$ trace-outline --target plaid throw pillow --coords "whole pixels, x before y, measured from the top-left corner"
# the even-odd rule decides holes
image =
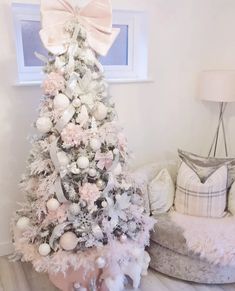
[[[222,217],[225,213],[226,204],[227,182],[228,173],[227,166],[222,166],[211,174],[207,180],[203,184],[197,174],[187,165],[183,161],[178,172],[177,183],[175,198],[175,210],[181,213],[195,216],[212,217]]]

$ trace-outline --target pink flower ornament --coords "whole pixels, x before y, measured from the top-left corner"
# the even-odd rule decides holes
[[[84,131],[80,126],[73,123],[69,123],[63,130],[61,133],[61,137],[63,141],[66,146],[78,146],[84,139],[85,135]]]
[[[53,72],[51,72],[44,81],[42,85],[43,91],[44,89],[44,94],[47,95],[54,96],[58,94],[58,92],[64,90],[65,86],[65,82],[64,78],[61,74]]]
[[[79,191],[81,199],[85,200],[88,204],[92,204],[100,197],[100,193],[98,187],[97,188],[96,184],[86,183],[80,188],[80,191]]]

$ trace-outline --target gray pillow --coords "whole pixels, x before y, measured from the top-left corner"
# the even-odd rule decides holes
[[[208,178],[218,169],[225,164],[228,168],[228,187],[231,185],[234,180],[235,176],[235,158],[220,158],[208,157],[204,157],[188,152],[179,149],[178,152],[179,156],[183,162],[184,162],[197,174],[200,179],[202,183],[205,183]]]

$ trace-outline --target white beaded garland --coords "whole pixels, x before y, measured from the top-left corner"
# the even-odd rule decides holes
[[[54,108],[60,110],[66,109],[69,106],[70,102],[69,98],[65,95],[61,93],[57,95],[56,95],[53,101],[54,105]]]
[[[88,173],[90,177],[95,177],[97,175],[97,171],[96,170],[91,168],[91,170],[90,168]]]
[[[49,117],[40,117],[36,122],[36,126],[38,130],[42,133],[48,133],[51,129],[53,125]]]
[[[61,151],[57,153],[57,157],[59,162],[61,166],[67,166],[69,164],[70,160],[65,152]]]
[[[38,249],[40,255],[45,256],[49,255],[50,251],[51,253],[51,249],[49,245],[50,244],[44,243],[40,245]]]
[[[54,198],[52,198],[48,200],[46,204],[49,211],[55,211],[59,208],[60,204],[58,200]]]
[[[94,110],[93,116],[94,116],[96,120],[101,121],[105,119],[107,115],[108,111],[107,107],[101,102],[99,102],[96,107],[95,112]]]
[[[28,227],[30,223],[30,219],[27,217],[23,217],[19,218],[16,224],[16,225],[19,230],[24,230]]]
[[[97,151],[99,150],[101,146],[101,142],[97,139],[96,138],[92,138],[90,141],[90,146],[92,150],[96,152]]]
[[[106,263],[106,261],[104,257],[98,257],[95,262],[98,268],[101,269],[105,267]]]
[[[65,250],[68,251],[70,251],[76,248],[78,241],[78,239],[76,235],[72,232],[65,232],[60,238],[60,242],[59,242],[61,247]]]
[[[86,156],[82,156],[78,158],[77,163],[78,167],[81,169],[85,169],[89,167],[89,160]]]

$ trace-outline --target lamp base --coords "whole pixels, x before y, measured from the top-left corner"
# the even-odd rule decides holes
[[[228,103],[222,102],[219,104],[220,110],[218,124],[216,130],[216,132],[211,145],[209,152],[208,157],[210,157],[213,150],[213,157],[217,156],[216,155],[218,142],[219,136],[219,134],[222,127],[223,138],[224,148],[226,156],[227,157],[228,157],[228,153],[226,136],[224,122],[224,118],[223,120],[225,110]]]

